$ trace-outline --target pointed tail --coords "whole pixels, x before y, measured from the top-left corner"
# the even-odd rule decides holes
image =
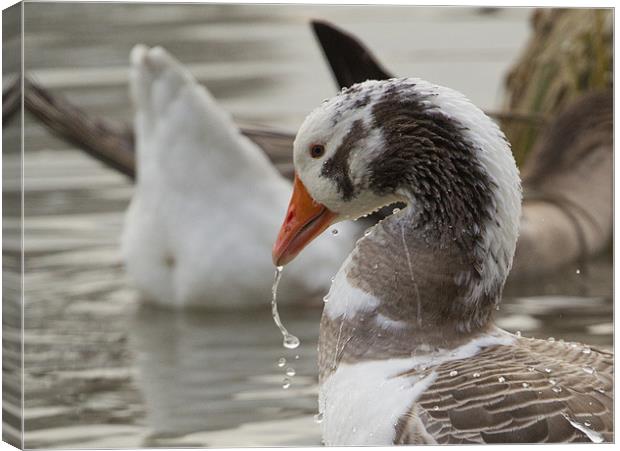
[[[380,80],[392,78],[392,74],[385,69],[381,65],[373,55],[357,38],[325,21],[313,20],[312,25],[315,34],[330,65],[334,77],[340,88],[348,87],[354,84],[368,80]]]

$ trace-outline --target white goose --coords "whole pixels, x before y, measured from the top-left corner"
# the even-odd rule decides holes
[[[221,109],[205,88],[199,85],[191,75],[163,49],[136,46],[131,53],[131,92],[136,111],[135,124],[137,171],[135,191],[126,216],[122,242],[122,250],[127,270],[145,299],[167,306],[188,306],[233,307],[264,304],[270,293],[271,264],[270,252],[279,220],[284,213],[290,192],[290,183],[281,176],[256,145],[241,134],[228,114]],[[297,266],[291,267],[291,276],[284,286],[283,300],[307,301],[309,297],[325,291],[332,276],[353,245],[355,226],[345,223],[337,236],[326,235]]]
[[[377,224],[361,238],[340,269],[330,289],[321,322],[319,346],[320,391],[319,402],[324,442],[329,445],[378,445],[422,443],[613,441],[612,403],[613,354],[572,343],[521,338],[495,327],[492,321],[512,260],[518,235],[521,195],[519,174],[504,135],[494,123],[460,93],[417,79],[395,79],[357,84],[313,111],[301,126],[294,144],[295,188],[289,209],[272,253],[275,265],[286,265],[315,236],[332,223],[361,216],[399,199],[409,206]]]

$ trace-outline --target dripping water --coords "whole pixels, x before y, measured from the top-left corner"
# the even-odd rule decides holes
[[[283,337],[283,346],[288,349],[296,349],[300,344],[300,340],[295,336],[289,333],[282,323],[279,315],[277,303],[277,291],[281,276],[283,267],[278,265],[275,272],[274,281],[272,288],[272,300],[271,304],[272,308],[272,316],[276,325],[277,325]]]

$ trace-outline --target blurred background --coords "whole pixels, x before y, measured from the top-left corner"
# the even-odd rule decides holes
[[[302,339],[301,348],[284,353],[279,332],[271,321],[268,298],[260,311],[219,312],[175,311],[140,306],[124,272],[118,248],[123,216],[134,188],[131,181],[53,135],[31,115],[24,115],[25,238],[24,371],[26,447],[67,448],[169,446],[319,445],[320,431],[312,416],[317,412],[316,346],[320,309],[284,309],[287,327]],[[129,51],[137,43],[163,46],[187,67],[239,123],[272,127],[294,133],[307,113],[338,90],[309,26],[310,18],[326,19],[361,38],[385,66],[398,75],[419,77],[457,89],[486,111],[521,110],[524,102],[538,103],[538,114],[552,113],[582,89],[607,84],[610,68],[605,50],[605,16],[579,19],[595,32],[590,40],[579,35],[591,78],[572,81],[571,71],[561,66],[550,76],[514,64],[530,52],[532,32],[550,32],[557,17],[525,8],[476,8],[274,5],[61,4],[36,2],[24,4],[24,66],[30,77],[91,114],[128,122],[133,117],[127,87]],[[612,271],[610,251],[582,266],[574,265],[559,274],[509,286],[499,315],[499,326],[531,336],[580,341],[607,347],[612,345]],[[3,405],[5,439],[18,434],[20,409],[18,382],[20,332],[10,320],[18,317],[19,219],[4,216],[4,318],[5,401]],[[20,198],[19,120],[3,128],[4,166],[3,199],[6,211],[16,211]],[[503,125],[518,152],[528,153],[539,127],[508,122]],[[19,28],[4,14],[4,52],[19,51]],[[546,88],[536,94],[515,87],[524,77],[548,77]],[[294,363],[295,372],[289,389],[282,388],[283,372],[277,363],[281,356]],[[553,83],[566,75],[567,81],[554,90]]]

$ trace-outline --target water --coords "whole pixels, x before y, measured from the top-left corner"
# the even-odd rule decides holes
[[[275,271],[274,281],[272,288],[272,297],[271,304],[273,320],[279,329],[283,337],[283,346],[288,349],[296,349],[300,344],[300,340],[295,336],[289,333],[288,331],[281,321],[278,309],[277,298],[277,291],[280,279],[281,279],[283,267],[282,266],[278,266]]]
[[[260,310],[174,312],[140,305],[123,268],[118,248],[123,216],[132,193],[132,184],[52,135],[27,115],[25,121],[26,235],[24,263],[26,269],[24,407],[27,448],[45,448],[307,446],[320,445],[320,425],[313,419],[317,411],[317,377],[316,350],[323,293],[294,307],[281,306],[281,313],[301,341],[294,364],[296,374],[288,390],[281,387],[292,357],[280,368],[277,363],[284,351],[274,340],[274,330],[267,300]],[[26,4],[26,64],[42,83],[64,94],[87,111],[117,119],[131,118],[126,81],[128,53],[134,43],[161,44],[184,62],[236,119],[294,130],[307,112],[337,91],[305,22],[310,17],[325,17],[358,34],[399,74],[416,75],[459,89],[484,108],[497,107],[502,74],[518,53],[528,33],[528,10],[520,9],[482,16],[477,10],[307,6],[250,8],[246,6],[199,5],[57,4]],[[521,330],[524,336],[553,337],[610,348],[612,341],[612,282],[610,257],[592,262],[577,275],[574,267],[559,275],[527,283],[512,282],[507,288],[497,323],[511,331]],[[4,321],[18,317],[21,309],[17,302],[20,234],[17,218],[3,220]],[[20,204],[17,155],[10,145],[20,131],[13,122],[4,135],[4,204],[7,211]],[[5,385],[20,375],[19,329],[4,324]],[[22,409],[16,381],[4,391],[3,415],[9,436]]]

